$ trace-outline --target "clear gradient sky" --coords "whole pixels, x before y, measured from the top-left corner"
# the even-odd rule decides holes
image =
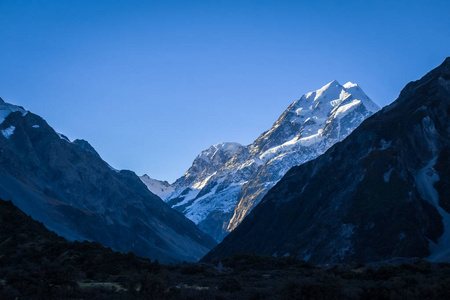
[[[9,0],[0,0],[0,95],[5,101],[20,105],[41,116],[58,131],[73,139],[80,138],[88,140],[105,160],[117,169],[132,169],[139,175],[146,173],[154,178],[173,181],[185,172],[199,152],[216,143],[227,141],[249,144],[272,125],[289,104],[305,93],[319,88],[334,79],[343,84],[349,81],[356,82],[378,105],[383,106],[395,100],[403,86],[410,81],[418,79],[450,55],[450,0],[396,1],[262,1],[165,1]]]

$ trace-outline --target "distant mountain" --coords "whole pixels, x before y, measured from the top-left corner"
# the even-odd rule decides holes
[[[143,182],[152,193],[158,196],[163,199],[167,198],[169,196],[174,192],[174,188],[166,181],[162,181],[150,178],[147,174],[143,174],[145,175],[140,176],[141,181]]]
[[[330,148],[326,153],[314,160],[293,168],[267,194],[260,203],[235,230],[204,258],[206,261],[221,258],[235,253],[252,252],[277,256],[295,256],[316,263],[360,262],[379,261],[395,257],[420,257],[435,261],[450,261],[450,57],[444,63],[418,81],[412,82],[405,87],[396,101],[365,121],[344,140]]]
[[[173,184],[174,192],[164,200],[173,208],[181,212],[196,223],[201,229],[220,242],[230,231],[234,229],[262,198],[272,186],[274,186],[291,167],[299,165],[320,155],[335,143],[342,140],[366,118],[378,110],[378,106],[368,98],[357,84],[349,83],[341,85],[336,81],[332,81],[320,89],[306,94],[290,105],[274,124],[270,130],[264,133],[250,145],[244,146],[234,143],[217,144],[202,152],[194,161],[191,168]]]
[[[189,261],[196,261],[216,244],[215,242],[181,214],[173,210],[159,198],[150,192],[137,176],[131,171],[116,171],[108,165],[88,142],[81,140],[70,141],[67,137],[54,131],[42,118],[19,107],[6,103],[0,99],[0,198],[10,200],[22,210],[44,224],[49,229],[70,240],[86,240],[99,242],[116,250],[127,252],[132,251],[137,254],[164,262]]]

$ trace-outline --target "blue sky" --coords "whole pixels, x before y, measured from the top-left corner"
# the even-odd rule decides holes
[[[336,78],[342,85],[348,81],[356,82],[380,107],[392,102],[406,83],[418,79],[450,55],[450,1],[232,1],[88,1],[0,0],[0,95],[5,101],[20,105],[46,119],[49,124],[72,139],[81,138],[88,140],[106,161],[116,168],[133,170],[140,175],[146,173],[155,178],[173,181],[187,170],[198,153],[213,144],[225,141],[232,141],[249,144],[272,125],[289,104],[305,93],[319,88]]]

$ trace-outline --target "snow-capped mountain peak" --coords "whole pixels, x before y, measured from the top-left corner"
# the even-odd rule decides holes
[[[305,94],[305,99],[306,97],[307,101],[311,100],[315,102],[316,101],[327,100],[331,97],[332,98],[336,98],[336,96],[340,94],[342,90],[342,87],[337,80],[332,81],[321,88],[315,91]]]
[[[304,146],[310,146],[322,140],[323,136],[329,134],[331,128],[326,124],[331,124],[333,120],[340,120],[353,111],[359,108],[366,111],[371,114],[380,109],[357,85],[350,82],[343,86],[335,80],[317,90],[306,94],[289,106],[287,110],[283,113],[271,129],[262,136],[261,142],[256,144],[259,148],[255,148],[250,151],[262,159],[272,157],[274,153],[294,148],[295,144],[300,144]],[[341,135],[341,129],[333,127],[338,130],[337,135]],[[363,120],[358,118],[355,123],[361,122]]]
[[[228,233],[236,227],[265,194],[290,168],[315,158],[323,153],[335,143],[342,140],[366,118],[379,109],[357,85],[350,82],[343,86],[335,80],[314,91],[307,93],[288,107],[268,131],[262,134],[251,144],[245,147],[236,143],[223,143],[214,145],[199,154],[188,171],[173,184],[175,190],[165,201],[173,208],[183,213],[203,230],[218,241],[222,240]]]

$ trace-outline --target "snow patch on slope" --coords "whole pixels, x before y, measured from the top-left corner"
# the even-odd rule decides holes
[[[1,131],[2,133],[5,138],[9,139],[14,132],[15,128],[14,126],[11,126]]]
[[[345,117],[348,113],[352,111],[355,107],[361,103],[361,101],[359,100],[354,100],[349,103],[341,106],[336,110],[336,117],[341,118]]]
[[[141,181],[145,184],[150,191],[158,196],[162,199],[164,200],[174,192],[176,190],[166,181],[162,181],[150,178],[147,174],[142,175],[144,176],[140,176]]]
[[[204,151],[201,152],[197,157],[197,159],[202,159],[208,161],[214,161],[217,156],[217,154],[221,152],[225,152],[232,155],[239,151],[242,147],[243,146],[238,143],[230,142],[225,142],[223,143],[215,144],[208,149]]]
[[[342,86],[347,90],[347,92],[351,94],[355,99],[361,100],[364,105],[369,112],[374,113],[381,109],[380,108],[380,107],[373,102],[362,90],[356,83],[348,82]]]
[[[445,211],[439,204],[439,196],[437,191],[434,187],[434,184],[440,180],[439,176],[433,167],[436,163],[438,157],[436,156],[423,168],[416,173],[415,181],[421,197],[435,207],[439,214],[441,215],[444,228],[444,232],[437,243],[430,242],[430,247],[431,254],[427,259],[433,262],[438,262],[446,260],[450,257],[450,214]]]
[[[57,134],[60,138],[60,139],[64,140],[69,143],[71,143],[71,142],[68,137],[63,134],[57,132]]]
[[[390,169],[390,170],[386,172],[383,174],[383,178],[386,184],[387,183],[390,181],[390,177],[393,170],[394,169]]]
[[[172,198],[175,194],[177,198],[178,197],[182,196],[183,200],[179,202],[172,206],[172,208],[173,208],[186,205],[187,204],[191,201],[195,199],[197,197],[201,190],[188,188],[187,189],[183,190],[181,194],[176,193],[178,192],[176,192],[169,197]],[[182,195],[186,190],[188,191],[186,194]]]
[[[228,213],[232,211],[237,203],[237,197],[241,188],[241,184],[234,184],[227,189],[227,190],[216,193],[218,185],[217,185],[207,194],[199,198],[190,206],[185,210],[184,214],[191,220],[196,224],[198,224],[206,218],[211,212],[216,211],[220,211],[224,213]],[[217,201],[211,201],[209,199],[213,194]]]
[[[391,147],[392,143],[392,141],[385,141],[383,138],[380,142],[380,150],[384,151],[385,150]]]
[[[6,118],[10,113],[18,111],[22,113],[22,116],[25,116],[27,113],[27,111],[20,107],[12,104],[6,103],[0,98],[0,124],[3,123]]]
[[[214,172],[214,173],[208,176],[204,179],[195,183],[192,187],[197,190],[201,190],[202,189],[207,185],[209,181],[217,172]]]

